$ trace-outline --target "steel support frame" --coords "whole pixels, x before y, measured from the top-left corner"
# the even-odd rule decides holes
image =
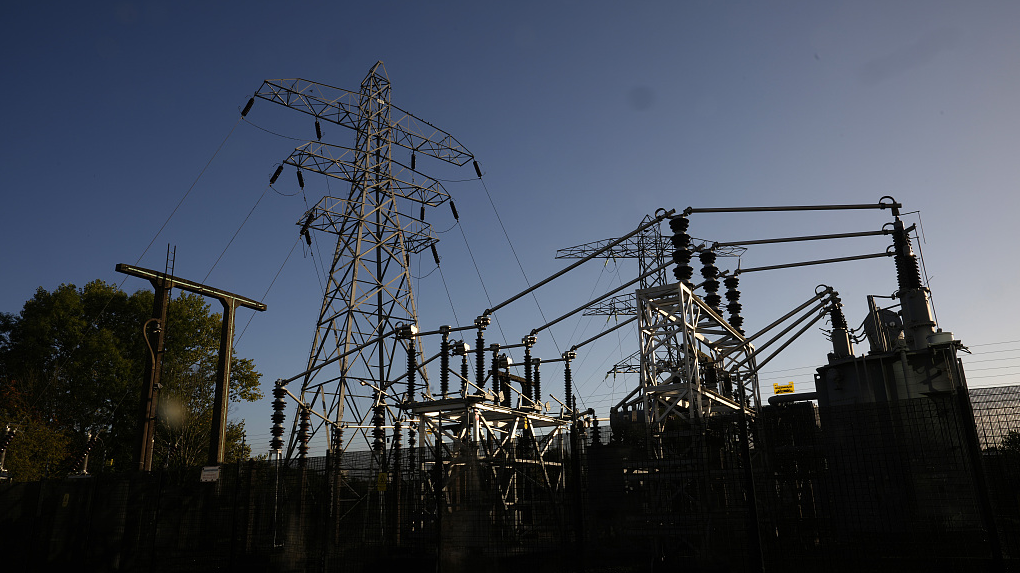
[[[565,464],[565,445],[571,418],[563,412],[557,416],[547,415],[537,408],[508,407],[488,401],[490,397],[483,394],[408,403],[403,406],[417,422],[422,448],[437,452],[436,439],[440,445],[442,460],[419,461],[418,475],[434,476],[434,463],[442,463],[441,480],[437,485],[432,479],[432,496],[442,496],[442,506],[447,507],[452,503],[450,488],[461,466],[478,460],[486,468],[498,494],[498,510],[492,518],[519,535],[528,526],[525,506],[532,501],[550,501],[561,498],[566,488]]]
[[[741,408],[739,395],[726,393],[720,388],[710,388],[704,379],[706,368],[716,368],[735,382],[734,392],[743,392],[748,413],[753,416],[761,404],[752,345],[745,342],[745,338],[684,284],[677,283],[636,291],[637,306],[640,312],[639,329],[640,376],[637,388],[616,406],[616,410],[630,411],[637,410],[645,426],[649,444],[656,458],[662,454],[661,444],[656,445],[657,437],[662,435],[668,420],[678,419],[690,427],[701,427],[704,420],[713,415],[739,412]]]

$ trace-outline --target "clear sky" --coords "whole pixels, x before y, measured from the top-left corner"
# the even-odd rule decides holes
[[[131,292],[149,285],[113,272],[117,262],[163,269],[168,243],[176,246],[175,274],[266,302],[266,314],[239,311],[237,352],[257,362],[268,398],[231,412],[245,418],[256,453],[268,444],[271,383],[303,370],[322,293],[317,269],[332,250],[325,235],[305,250],[295,224],[307,207],[290,168],[269,192],[266,185],[275,167],[302,141],[315,138],[312,118],[260,100],[241,122],[239,111],[264,79],[300,77],[354,90],[377,59],[386,62],[393,103],[450,132],[476,156],[485,174],[484,188],[469,165],[459,170],[418,160],[421,171],[454,181],[446,184],[462,217],[459,230],[445,207],[428,215],[441,235],[442,278],[427,254],[414,263],[423,328],[467,324],[489,305],[465,245],[466,236],[492,302],[503,301],[526,286],[510,245],[532,284],[566,264],[553,258],[557,249],[627,233],[647,214],[660,208],[873,202],[891,194],[924,226],[921,247],[939,322],[975,351],[966,361],[972,387],[1020,383],[1016,255],[1020,142],[1020,2],[673,2],[531,1],[382,2],[21,2],[6,7],[0,37],[7,88],[2,91],[0,311],[17,312],[36,289],[103,278]],[[751,333],[809,298],[819,282],[840,291],[852,327],[862,323],[867,294],[891,294],[896,288],[892,260],[880,260],[745,275],[742,281],[745,327]],[[718,241],[880,229],[890,215],[878,211],[846,214],[693,215],[690,234]],[[636,347],[636,331],[623,329],[579,356],[576,378],[582,402],[603,414],[636,383],[603,374]],[[634,261],[596,263],[537,292],[542,311],[550,319],[636,274]],[[742,258],[743,267],[883,251],[889,240],[870,238],[797,246],[752,247]],[[824,362],[828,344],[815,328],[763,372],[763,398],[771,394],[771,382],[796,382],[798,390],[810,389],[812,368]],[[605,317],[568,322],[539,340],[536,356],[550,358],[605,326]],[[543,321],[533,299],[527,297],[496,317],[511,344]],[[307,174],[307,201],[343,190]],[[350,132],[324,123],[324,141],[351,146]],[[550,367],[542,379],[549,392],[561,387],[558,370]]]

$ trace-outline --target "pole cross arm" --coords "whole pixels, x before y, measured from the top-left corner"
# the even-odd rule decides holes
[[[121,263],[116,265],[115,271],[125,274],[149,280],[154,286],[163,285],[167,288],[175,288],[218,299],[227,304],[229,300],[233,307],[241,306],[259,311],[264,311],[268,308],[264,303],[219,289],[161,272]]]
[[[255,96],[302,112],[323,120],[355,130],[359,128],[361,113],[359,106],[360,93],[298,78],[265,80]],[[411,150],[460,166],[464,165],[473,159],[473,155],[450,134],[390,103],[391,117],[391,126],[394,132],[392,143]]]
[[[347,147],[315,142],[309,142],[297,147],[283,163],[352,183],[361,183],[365,177],[364,169],[356,164],[358,151]],[[387,190],[398,196],[429,206],[438,206],[449,200],[449,195],[441,183],[394,160],[389,162],[396,167],[385,180],[376,181],[376,184],[384,185]],[[422,183],[407,182],[400,177],[418,178]]]

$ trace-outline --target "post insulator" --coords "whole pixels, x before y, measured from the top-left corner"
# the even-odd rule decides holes
[[[298,463],[299,467],[306,467],[310,426],[310,414],[309,410],[306,406],[302,406],[299,410],[299,431],[297,439],[298,443]]]
[[[830,318],[834,329],[839,329],[848,330],[848,324],[842,309],[841,301],[838,296],[833,296],[830,308]]]
[[[447,396],[449,388],[449,357],[450,353],[449,336],[450,326],[441,327],[442,334],[440,364],[440,393],[443,397]]]
[[[479,389],[484,388],[485,377],[484,374],[484,343],[483,328],[479,326],[476,341],[476,384]]]
[[[343,451],[343,427],[338,425],[332,427],[333,439],[333,451],[338,453]]]
[[[399,451],[402,447],[402,424],[399,420],[394,422],[393,443],[393,449],[396,450],[394,458],[397,463],[399,463],[400,454]]]
[[[415,401],[417,363],[415,339],[411,338],[408,342],[407,380],[407,395],[406,399],[411,402]]]
[[[270,450],[279,451],[283,448],[283,435],[285,431],[284,423],[285,419],[286,397],[286,390],[283,385],[277,384],[274,388],[273,393],[274,397],[273,406],[273,413],[271,417],[273,424],[271,432],[272,437]]]
[[[715,265],[716,257],[716,253],[712,251],[704,251],[700,253],[699,257],[703,265],[702,271],[702,276],[705,278],[704,287],[706,293],[704,300],[716,313],[722,315],[721,306],[721,298],[718,294],[720,284],[718,279],[719,275],[719,270]]]
[[[532,373],[532,365],[531,348],[535,341],[534,335],[522,339],[525,346],[524,362],[525,366],[525,379],[523,391],[524,396],[529,400],[534,400],[532,393],[533,378]]]
[[[894,224],[893,237],[898,284],[901,291],[919,290],[922,286],[920,271],[916,255],[912,251],[910,238],[901,221],[897,220]]]
[[[466,349],[467,345],[465,344],[465,351],[462,355],[461,364],[461,394],[464,395],[467,390],[467,384],[469,373],[468,357],[468,353]]]
[[[385,448],[385,436],[383,427],[385,418],[385,406],[380,402],[374,407],[373,414],[373,428],[372,432],[373,438],[373,451],[378,454],[382,454]]]
[[[540,405],[542,400],[541,391],[540,369],[541,359],[537,358],[533,360],[534,364],[533,381],[533,392],[534,398]]]
[[[742,306],[738,301],[740,297],[739,286],[739,279],[736,275],[724,278],[724,283],[727,289],[725,296],[729,302],[726,307],[730,314],[728,321],[736,330],[742,334],[744,333],[742,327],[743,319],[740,313]]]
[[[564,363],[564,379],[565,401],[568,409],[573,409],[572,396],[572,383],[571,362],[568,358]]]
[[[674,270],[674,276],[677,281],[681,282],[690,288],[692,287],[691,280],[693,273],[693,268],[689,265],[692,254],[690,250],[690,237],[686,232],[689,225],[689,221],[686,216],[681,216],[670,219],[670,227],[673,232],[671,242],[674,247],[673,260],[677,266]]]

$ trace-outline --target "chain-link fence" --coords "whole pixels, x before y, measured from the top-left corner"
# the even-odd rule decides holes
[[[1020,558],[1020,387],[974,389],[968,395],[936,394],[914,400],[821,409],[809,402],[765,407],[757,417],[717,416],[701,426],[668,426],[656,436],[620,431],[625,440],[581,435],[538,453],[532,440],[503,444],[498,455],[483,455],[468,447],[451,447],[437,466],[432,448],[403,448],[380,461],[370,452],[351,452],[287,464],[261,460],[221,467],[217,481],[200,481],[200,470],[124,475],[98,475],[64,480],[0,485],[0,531],[3,571],[49,571],[61,566],[94,571],[392,571],[396,570],[485,571],[829,571],[1008,571]]]

